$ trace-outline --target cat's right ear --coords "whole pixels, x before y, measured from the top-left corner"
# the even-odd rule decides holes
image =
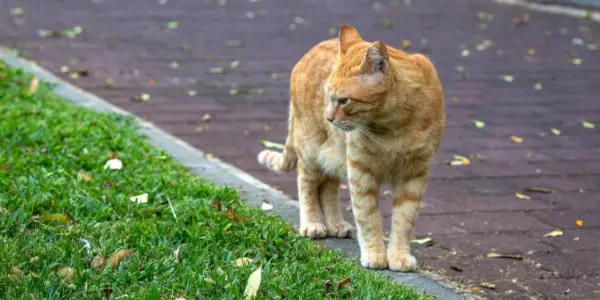
[[[343,24],[340,29],[339,34],[339,50],[341,54],[345,54],[350,47],[355,44],[363,41],[358,31],[354,28],[346,24]]]

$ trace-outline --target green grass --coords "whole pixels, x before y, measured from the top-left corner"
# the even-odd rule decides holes
[[[319,247],[307,239],[296,237],[291,226],[275,216],[268,216],[258,209],[245,206],[234,189],[215,186],[198,178],[186,168],[173,161],[168,154],[151,146],[136,132],[133,120],[121,116],[103,114],[77,107],[53,94],[51,86],[41,82],[35,94],[28,93],[32,76],[19,70],[10,69],[0,62],[0,294],[5,299],[99,299],[108,296],[113,299],[242,299],[248,276],[261,265],[263,278],[257,299],[343,299],[350,298],[373,299],[419,299],[423,296],[403,286],[392,284],[382,276],[369,272],[347,259],[339,252]],[[97,255],[105,257],[120,249],[135,250],[115,268],[91,268],[91,261]],[[115,153],[125,166],[120,170],[107,170],[102,167]],[[59,213],[74,219],[64,224],[39,217],[51,213]],[[130,196],[149,193],[149,203],[139,204],[130,201]],[[244,267],[236,267],[234,261],[241,257],[251,257],[256,262]],[[74,274],[70,279],[59,275],[60,268],[74,268]],[[247,219],[233,220],[224,216],[227,209]],[[79,172],[88,172],[91,181],[80,179]],[[351,285],[335,286],[346,278],[350,278]],[[92,249],[86,249],[81,239],[89,241]],[[175,249],[179,249],[179,259],[174,258]],[[13,268],[23,271],[21,279]],[[170,201],[177,218],[171,213]],[[213,200],[220,202],[220,210]]]

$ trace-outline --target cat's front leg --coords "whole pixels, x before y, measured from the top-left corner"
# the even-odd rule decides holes
[[[383,240],[382,223],[378,205],[379,183],[370,166],[358,160],[349,159],[347,160],[348,172],[348,179],[351,195],[352,206],[358,233],[357,233],[361,254],[361,263],[364,267],[376,269],[383,269],[388,267],[388,262],[385,250],[385,245]]]
[[[420,202],[425,191],[428,182],[427,175],[403,181],[399,181],[394,184],[394,194],[393,198],[394,204],[392,214],[392,221],[390,239],[388,246],[387,255],[390,269],[397,271],[407,272],[415,270],[417,265],[417,260],[410,252],[410,246],[412,239],[412,234],[415,223],[420,207]]]

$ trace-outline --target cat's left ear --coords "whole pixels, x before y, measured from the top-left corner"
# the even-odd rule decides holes
[[[385,44],[380,41],[376,41],[368,48],[360,68],[362,73],[372,74],[377,73],[387,73],[389,66],[389,56],[387,48]]]

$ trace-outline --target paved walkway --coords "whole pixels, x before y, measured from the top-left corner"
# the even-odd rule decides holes
[[[434,246],[414,246],[422,268],[429,269],[467,287],[478,287],[476,293],[494,299],[597,299],[600,295],[600,102],[600,49],[600,24],[563,16],[545,14],[497,4],[491,1],[441,0],[403,1],[314,0],[292,1],[219,1],[77,0],[24,2],[16,0],[0,1],[0,45],[21,49],[21,53],[53,71],[78,70],[79,79],[69,79],[75,84],[151,121],[205,151],[210,152],[293,196],[296,192],[294,175],[283,176],[269,173],[255,163],[255,156],[262,147],[260,139],[283,142],[286,132],[289,72],[301,55],[318,41],[331,37],[337,25],[346,22],[356,27],[367,40],[380,39],[399,48],[409,40],[410,50],[429,54],[437,67],[445,87],[449,125],[416,229],[417,236],[431,236]],[[84,31],[74,38],[46,37],[49,30],[64,30],[79,25]],[[472,157],[470,166],[448,166],[454,153]],[[385,218],[389,222],[390,197],[382,189],[382,205]],[[525,259],[487,258],[489,252],[520,255]],[[543,236],[558,227],[563,228],[563,236],[549,237]],[[550,194],[524,191],[535,187],[555,190]],[[598,125],[595,130],[583,127],[582,119]],[[473,126],[472,119],[485,122],[483,129]],[[494,283],[495,289],[480,287],[481,282]],[[517,199],[516,192],[530,196],[528,200]],[[523,138],[519,144],[510,136]],[[552,127],[561,131],[553,135]]]

